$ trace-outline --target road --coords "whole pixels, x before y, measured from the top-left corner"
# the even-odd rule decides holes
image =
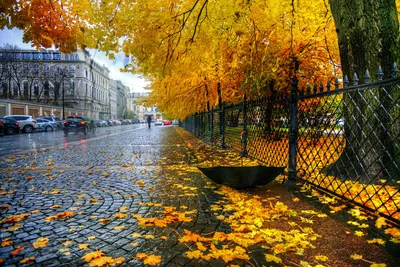
[[[147,129],[147,124],[135,124],[131,125],[120,125],[108,127],[98,127],[95,134],[89,133],[86,137],[82,133],[72,134],[65,138],[63,131],[45,132],[36,132],[29,134],[22,133],[15,135],[6,135],[0,136],[0,156],[12,154],[19,152],[34,152],[46,148],[50,148],[65,147],[81,143],[84,144],[88,141],[92,141],[121,134],[127,133],[144,129]]]

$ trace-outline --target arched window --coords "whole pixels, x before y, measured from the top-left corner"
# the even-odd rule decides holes
[[[65,60],[69,60],[69,57],[66,53],[65,58]]]
[[[35,75],[38,75],[39,73],[39,64],[34,64],[34,70],[33,71]]]
[[[70,73],[74,73],[75,71],[75,66],[74,65],[70,65],[69,68]]]
[[[55,73],[60,74],[61,73],[61,69],[59,65],[55,65],[54,70]]]
[[[29,70],[29,68],[28,64],[24,64],[23,71],[26,75],[27,74]]]
[[[19,95],[18,84],[15,82],[13,82],[13,94],[14,96],[18,96]]]
[[[71,96],[75,95],[75,83],[71,78],[70,85],[70,92]]]
[[[75,57],[75,60],[79,60],[79,58],[78,53]]]
[[[88,84],[86,84],[86,87],[85,96],[88,96]]]
[[[50,65],[48,64],[44,64],[44,72],[49,72],[50,70]]]

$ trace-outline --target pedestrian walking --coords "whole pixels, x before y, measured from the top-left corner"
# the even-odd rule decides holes
[[[151,123],[152,119],[151,116],[148,116],[147,119],[148,124],[148,128],[151,128]]]

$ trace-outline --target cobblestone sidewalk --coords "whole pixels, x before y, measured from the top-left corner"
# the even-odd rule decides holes
[[[1,186],[0,190],[1,238],[0,257],[4,266],[23,266],[25,261],[31,266],[83,266],[88,265],[82,257],[93,251],[99,250],[122,266],[160,265],[165,266],[229,266],[233,264],[247,266],[282,265],[276,262],[266,262],[265,253],[272,253],[272,247],[261,243],[251,247],[242,246],[250,255],[250,259],[242,259],[238,256],[232,261],[222,256],[218,258],[190,257],[186,254],[202,248],[199,244],[181,242],[187,231],[209,238],[219,232],[228,234],[233,232],[232,224],[223,219],[231,213],[222,209],[230,200],[229,196],[221,194],[221,190],[200,173],[194,165],[209,160],[230,162],[229,156],[211,155],[191,136],[178,127],[160,127],[133,133],[79,142],[61,148],[47,149],[31,153],[23,153],[2,158],[0,164]],[[371,262],[383,262],[390,266],[396,266],[396,259],[376,244],[368,244],[364,238],[346,234],[347,227],[327,217],[319,219],[314,218],[315,224],[310,226],[320,238],[313,243],[316,249],[306,248],[302,256],[293,252],[282,258],[284,263],[299,267],[302,259],[308,260],[321,253],[327,254],[330,260],[326,266],[369,266],[368,262],[350,260],[349,255],[355,253],[366,255]],[[277,182],[265,187],[242,192],[244,197],[265,199],[262,204],[267,206],[279,200],[299,214],[301,210],[316,210],[303,201],[293,202],[293,196]],[[286,222],[290,219],[286,217],[276,221],[267,222],[273,227],[289,227]],[[160,263],[149,261],[148,255],[160,256]],[[213,239],[211,246],[224,247]],[[302,227],[306,227],[308,223],[297,222]],[[214,208],[220,203],[222,211]],[[318,264],[314,261],[311,266]]]

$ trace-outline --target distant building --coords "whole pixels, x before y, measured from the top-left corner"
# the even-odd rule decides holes
[[[0,102],[0,113],[17,114],[31,112],[26,106],[30,103],[34,103],[38,108],[32,110],[33,116],[42,115],[54,115],[62,117],[62,106],[68,111],[67,116],[75,109],[83,115],[87,115],[94,119],[111,117],[111,109],[114,103],[113,94],[109,88],[110,81],[108,68],[100,65],[92,59],[88,51],[80,51],[69,54],[63,54],[56,50],[20,50],[2,49],[0,53]],[[123,98],[117,94],[116,103]],[[120,104],[126,108],[126,96],[125,103]],[[20,105],[19,101],[25,103]],[[51,109],[46,107],[52,105]],[[42,103],[44,107],[39,107]]]
[[[151,107],[145,106],[144,105],[140,103],[143,99],[148,97],[150,93],[148,92],[132,92],[134,93],[130,93],[129,98],[131,106],[131,110],[136,114],[139,120],[145,120],[147,116],[151,116],[155,119],[160,119],[162,118],[162,114],[158,112],[156,107],[152,106]]]

